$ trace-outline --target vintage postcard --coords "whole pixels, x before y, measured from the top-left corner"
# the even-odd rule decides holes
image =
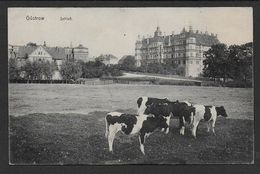
[[[143,164],[254,164],[254,145],[253,48],[253,9],[249,7],[180,7],[100,8],[96,7],[74,8],[21,8],[9,7],[8,12],[8,68],[9,82],[8,86],[9,124],[9,165],[94,165]]]

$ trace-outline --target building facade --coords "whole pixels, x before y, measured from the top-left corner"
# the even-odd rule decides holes
[[[22,46],[8,45],[8,57],[11,58],[16,58],[20,64],[20,66],[24,64],[26,60],[32,61],[36,61],[36,60],[40,61],[44,61],[55,62],[59,68],[63,60],[70,59],[83,60],[84,62],[88,61],[88,48],[87,48],[80,44],[79,46],[74,48],[70,47],[47,47],[45,41],[43,45],[38,45],[30,43],[24,46]]]
[[[143,37],[142,39],[138,35],[138,39],[135,44],[135,55],[136,61],[138,66],[151,63],[169,63],[176,64],[180,67],[184,67],[183,68],[185,72],[185,76],[197,77],[202,73],[203,65],[203,61],[205,58],[203,53],[209,49],[212,45],[220,43],[216,34],[205,32],[203,33],[197,30],[195,32],[190,25],[188,32],[184,27],[180,33],[175,35],[174,32],[170,35],[163,35],[159,27],[158,26],[156,30],[153,37]]]
[[[73,49],[72,51],[74,59],[79,60],[83,60],[85,62],[89,61],[88,58],[88,54],[89,56],[88,52],[88,48],[84,47],[82,44],[78,44],[80,45],[74,48]]]

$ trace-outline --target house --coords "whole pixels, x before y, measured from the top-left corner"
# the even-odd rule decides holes
[[[79,60],[83,60],[85,62],[89,61],[88,58],[88,48],[84,47],[82,44],[78,44],[80,45],[76,47],[75,48],[74,47],[72,51],[73,53],[74,59]]]
[[[94,60],[99,61],[100,61],[106,65],[111,65],[119,63],[118,62],[118,58],[111,54],[106,54],[104,55],[102,54],[99,56]]]
[[[27,45],[23,46],[19,46],[9,45],[8,50],[8,54],[9,58],[16,58],[20,64],[20,66],[24,64],[26,60],[32,61],[36,61],[36,60],[40,61],[44,61],[55,62],[59,68],[63,60],[68,59],[73,59],[87,61],[88,55],[88,48],[87,48],[80,44],[79,46],[74,48],[66,47],[47,47],[45,41],[43,45],[37,45],[33,43],[28,43]]]

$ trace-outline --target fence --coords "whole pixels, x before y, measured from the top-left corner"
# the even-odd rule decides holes
[[[33,83],[44,84],[73,84],[92,85],[100,85],[119,84],[132,84],[147,85],[151,84],[160,85],[182,85],[201,86],[201,83],[197,82],[188,81],[168,80],[164,80],[155,78],[145,79],[147,78],[141,79],[136,79],[132,78],[128,79],[122,78],[102,78],[98,79],[79,79],[75,81],[71,80],[27,80],[21,79],[13,80],[9,80],[10,83],[24,83],[29,84]]]

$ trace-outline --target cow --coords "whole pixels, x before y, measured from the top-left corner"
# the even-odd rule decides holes
[[[151,106],[148,106],[144,112],[144,114],[152,114],[156,116],[163,116],[167,117],[178,118],[179,120],[180,134],[183,135],[184,135],[185,128],[185,124],[188,123],[189,126],[192,122],[193,115],[195,114],[195,110],[193,106],[188,102],[179,102],[178,100],[174,102],[167,101],[169,102],[163,103],[151,104]],[[168,133],[169,132],[169,128],[166,128],[168,129],[164,132]]]
[[[226,117],[228,116],[224,107],[225,106],[215,107],[217,106],[207,105],[202,105],[196,104],[192,106],[195,108],[195,113],[193,116],[192,131],[192,135],[195,139],[196,137],[196,133],[198,125],[201,120],[203,120],[207,122],[207,132],[210,132],[210,128],[214,135],[215,135],[215,129],[214,131],[215,125],[215,121],[216,123],[217,116],[221,116]]]
[[[137,101],[137,113],[138,115],[143,114],[144,114],[144,112],[148,106],[149,107],[152,104],[161,104],[169,102],[170,101],[166,98],[161,99],[157,98],[148,97],[144,96],[145,97],[139,97]]]
[[[109,151],[113,153],[113,143],[116,133],[120,131],[127,135],[138,134],[139,134],[140,149],[143,154],[145,155],[144,147],[145,139],[152,133],[157,129],[167,129],[169,126],[170,119],[166,117],[160,116],[161,117],[156,117],[149,115],[142,115],[142,116],[131,114],[126,114],[118,112],[111,112],[106,115],[105,119],[106,125],[106,131],[105,135],[108,141],[109,147]]]

